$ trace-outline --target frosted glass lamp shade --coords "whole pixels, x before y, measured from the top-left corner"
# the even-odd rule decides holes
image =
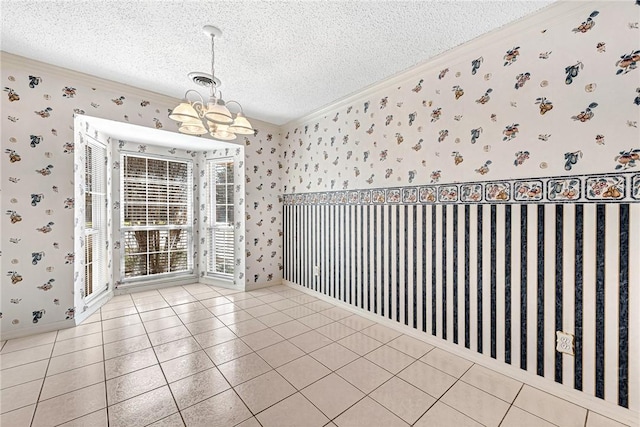
[[[182,122],[178,130],[182,133],[193,135],[202,135],[207,133],[207,130],[199,119],[190,119],[186,121]]]
[[[230,131],[237,134],[253,134],[254,131],[250,123],[246,117],[240,111],[236,117],[234,122],[229,128]]]
[[[185,100],[177,106],[173,110],[169,116],[170,119],[183,123],[192,119],[198,119],[198,114],[192,105],[187,101]]]
[[[229,126],[227,125],[217,125],[214,131],[211,132],[211,136],[216,139],[221,140],[228,141],[235,140],[237,136],[233,133],[229,131]]]
[[[213,122],[218,124],[228,125],[234,122],[231,114],[223,101],[219,98],[215,103],[209,102],[207,107],[207,111],[205,114],[206,119]]]

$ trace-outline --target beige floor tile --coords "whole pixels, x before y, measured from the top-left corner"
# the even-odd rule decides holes
[[[140,316],[137,314],[133,315],[107,320],[102,322],[102,326],[103,332],[112,329],[124,328],[124,327],[136,324],[142,323]]]
[[[202,349],[196,352],[178,357],[161,363],[161,366],[166,378],[169,383],[173,382],[188,376],[214,367],[213,363]]]
[[[19,351],[52,343],[56,340],[57,332],[53,330],[53,332],[42,333],[25,337],[7,340],[6,344],[4,345],[0,354],[4,355],[7,353]]]
[[[320,327],[334,322],[333,320],[319,313],[314,313],[308,316],[298,318],[297,320],[309,327],[315,329]]]
[[[288,341],[283,341],[262,349],[257,352],[266,362],[274,368],[276,368],[302,356],[306,354],[297,347],[292,344]]]
[[[336,374],[332,373],[307,387],[300,392],[324,413],[328,418],[332,419],[337,416],[362,398],[365,395],[359,390],[342,378]]]
[[[475,364],[461,377],[461,380],[510,403],[515,399],[523,384],[513,379],[486,368]]]
[[[138,323],[132,325],[121,328],[113,329],[108,330],[103,332],[103,343],[106,344],[129,338],[146,334],[146,331],[142,323]]]
[[[236,427],[262,427],[260,423],[258,422],[257,418],[253,417],[251,418],[250,418],[237,425]]]
[[[510,406],[508,403],[459,380],[441,399],[442,402],[452,407],[478,422],[488,427],[499,425]]]
[[[230,389],[183,410],[182,413],[185,423],[189,426],[206,427],[221,427],[234,426],[252,417],[251,413],[234,391]]]
[[[210,331],[219,328],[224,327],[224,325],[221,321],[214,317],[213,317],[185,324],[185,326],[193,336],[201,333]]]
[[[255,351],[259,350],[266,347],[273,345],[284,340],[285,339],[270,329],[266,329],[254,333],[242,336],[241,339],[250,347]]]
[[[182,314],[191,311],[200,310],[206,308],[200,302],[194,301],[196,302],[185,303],[187,304],[176,305],[172,305],[173,310],[177,314]]]
[[[268,293],[270,294],[260,295],[256,295],[259,299],[266,303],[270,304],[279,301],[285,300],[285,297],[282,296],[276,293]]]
[[[136,305],[131,298],[131,297],[127,295],[126,298],[119,298],[120,296],[114,297],[101,307],[102,311],[107,311],[120,308],[132,307]]]
[[[237,338],[232,340],[206,348],[205,351],[209,356],[213,362],[217,365],[233,360],[253,352],[241,339]]]
[[[156,320],[165,317],[174,316],[175,312],[169,307],[158,309],[157,310],[147,311],[140,313],[140,317],[144,323],[152,320]]]
[[[296,320],[293,320],[288,322],[271,327],[276,332],[285,338],[288,339],[292,338],[298,335],[302,334],[311,330],[309,327],[301,323]]]
[[[149,333],[156,332],[161,330],[183,325],[182,322],[178,316],[174,315],[173,316],[163,317],[158,319],[147,321],[143,321],[146,332]]]
[[[0,376],[0,388],[3,389],[39,379],[44,378],[47,367],[49,362],[46,360],[39,361],[7,369],[1,371]]]
[[[259,317],[278,312],[279,311],[267,304],[257,306],[244,309],[249,314],[254,317]]]
[[[369,327],[375,324],[375,322],[364,317],[357,315],[353,315],[341,319],[337,322],[344,324],[349,327],[358,331]]]
[[[108,405],[112,405],[160,387],[167,384],[162,371],[158,365],[153,365],[109,380],[106,383]]]
[[[399,378],[394,377],[371,393],[369,396],[398,416],[408,423],[413,424],[435,403],[436,399],[408,383]]]
[[[135,314],[139,313],[135,306],[130,306],[132,307],[120,308],[107,311],[103,309],[101,311],[103,321],[112,319]]]
[[[290,289],[280,294],[290,299],[293,301],[297,302],[301,304],[307,304],[315,302],[323,303],[321,307],[315,310],[317,311],[328,308],[325,303],[324,303],[317,298],[311,295],[300,292],[295,290]]]
[[[34,427],[57,425],[75,419],[102,409],[106,407],[106,403],[105,382],[100,383],[46,400],[39,402],[36,411],[32,425]]]
[[[91,315],[81,323],[83,324],[87,324],[92,323],[99,322],[102,320],[100,311],[98,309],[96,312]]]
[[[70,353],[88,348],[102,345],[102,333],[95,333],[90,335],[82,336],[62,341],[57,341],[54,345],[52,356],[57,356]]]
[[[61,425],[60,427],[108,427],[107,409],[100,409],[100,410],[84,416],[75,419]]]
[[[44,345],[16,351],[2,354],[0,354],[0,369],[2,370],[37,361],[47,359],[51,356],[54,345],[54,343]]]
[[[361,330],[361,332],[368,336],[381,342],[386,343],[396,338],[402,334],[394,329],[389,328],[380,324],[375,324],[367,328]]]
[[[552,427],[556,424],[552,424],[546,421],[515,406],[512,406],[507,413],[500,425],[502,427]]]
[[[616,421],[599,414],[592,411],[588,411],[586,427],[625,427],[625,425]]]
[[[408,424],[381,405],[368,397],[365,397],[343,413],[334,420],[335,424],[339,427],[369,427],[374,426],[397,427],[408,427]]]
[[[362,356],[370,352],[383,345],[384,344],[370,337],[359,332],[358,332],[341,339],[338,343],[351,350],[361,356]]]
[[[282,314],[283,313],[295,319],[297,319],[311,315],[317,312],[308,307],[304,306],[297,306],[282,310]]]
[[[238,311],[233,311],[225,314],[217,315],[217,318],[226,325],[229,326],[241,322],[253,319],[254,317],[250,315],[250,314],[243,310],[236,310]]]
[[[306,302],[305,306],[313,310],[317,311],[321,311],[335,307],[334,306],[334,305],[328,302],[320,300],[314,297],[310,296],[307,297],[310,299],[314,299],[307,303]]]
[[[211,306],[207,306],[208,310],[217,317],[220,318],[220,316],[238,311],[243,311],[241,308],[232,303],[228,303],[219,305]],[[208,300],[203,301],[203,305],[207,305],[206,304]]]
[[[358,355],[350,350],[336,343],[332,343],[313,352],[310,355],[333,371],[334,371],[358,358]]]
[[[416,361],[396,375],[401,378],[436,398],[440,398],[457,380],[457,379],[431,366],[419,361]]]
[[[331,371],[319,362],[310,356],[306,355],[293,361],[279,367],[277,371],[299,390],[303,389],[310,384],[331,373]]]
[[[59,331],[57,336],[56,341],[62,341],[64,340],[92,334],[102,332],[102,328],[100,323],[91,323],[89,324],[84,324]]]
[[[274,326],[289,322],[293,320],[291,317],[281,312],[276,312],[258,317],[259,322],[260,321],[268,327],[272,328]]]
[[[525,385],[514,402],[514,405],[524,410],[548,421],[554,424],[570,427],[577,426],[584,426],[587,413],[586,409],[542,391],[527,385]]]
[[[372,362],[394,374],[396,374],[416,360],[408,355],[385,345],[365,355],[364,357]]]
[[[103,350],[102,346],[98,346],[51,358],[49,364],[47,371],[48,376],[54,375],[88,365],[103,361]]]
[[[356,331],[338,322],[334,322],[329,324],[322,326],[316,329],[316,331],[326,336],[334,341],[337,341],[344,338],[356,333]]]
[[[149,338],[153,346],[164,344],[168,342],[174,341],[191,336],[191,335],[184,325],[180,325],[178,326],[172,327],[154,332],[148,333]]]
[[[435,347],[434,349],[421,358],[420,360],[457,378],[459,378],[474,364],[467,360]]]
[[[229,383],[234,387],[241,383],[249,380],[267,372],[272,369],[266,362],[255,353],[252,353],[217,366]]]
[[[170,384],[170,387],[179,409],[182,410],[226,390],[231,387],[216,367],[200,372],[177,381]]]
[[[300,334],[288,340],[306,353],[310,353],[314,351],[332,343],[331,339],[313,330],[302,334]]]
[[[254,333],[267,328],[266,326],[256,319],[250,319],[245,321],[239,322],[229,326],[230,330],[240,337]]]
[[[229,296],[226,298],[232,299],[234,304],[244,310],[262,305],[266,304],[262,301],[256,298],[248,298],[241,300],[235,300],[234,301],[233,296]]]
[[[256,417],[263,427],[322,427],[328,423],[329,419],[304,397],[299,392],[293,395],[260,413]]]
[[[94,364],[89,365],[55,375],[46,377],[39,400],[44,400],[96,384],[101,383],[105,381],[104,368],[103,362],[99,362]]]
[[[228,304],[233,302],[227,298],[223,296],[217,296],[212,298],[210,298],[202,301],[200,302],[208,308]]]
[[[270,302],[269,305],[280,311],[295,307],[299,305],[297,302],[287,299],[282,299],[274,302]]]
[[[335,321],[348,317],[349,317],[354,314],[352,312],[339,307],[333,307],[326,310],[321,311],[320,313],[325,316]]]
[[[193,337],[189,337],[174,341],[158,346],[152,347],[158,359],[161,363],[174,358],[195,352],[201,350],[201,347]]]
[[[416,427],[481,427],[483,426],[477,422],[438,400],[414,425]]]
[[[173,307],[186,304],[188,303],[199,302],[196,298],[191,295],[186,294],[188,295],[180,295],[175,297],[171,296],[165,296],[165,300]]]
[[[9,427],[14,426],[30,426],[34,411],[35,411],[35,404],[33,404],[8,412],[2,413],[0,416],[0,425]]]
[[[238,338],[238,336],[231,331],[228,327],[222,327],[213,330],[198,334],[194,336],[195,340],[199,343],[202,348],[206,348],[222,343]]]
[[[43,379],[39,379],[33,381],[0,390],[0,400],[1,404],[0,409],[1,413],[9,412],[33,404],[37,402],[43,381]]]
[[[167,385],[124,401],[109,407],[109,427],[118,427],[143,426],[159,420],[177,412],[177,408]]]
[[[155,422],[149,425],[149,427],[184,427],[184,423],[180,414],[181,413],[176,413]]]
[[[281,400],[295,393],[296,389],[290,384],[277,372],[272,370],[235,387],[235,390],[247,406],[254,414],[258,413]]]
[[[393,376],[391,373],[383,369],[377,365],[363,358],[359,358],[336,371],[336,373],[348,381],[362,391],[367,394],[371,392],[388,380]]]
[[[184,313],[179,314],[178,316],[183,323],[191,323],[207,319],[213,318],[214,316],[210,311],[205,308],[202,309],[191,311]]]
[[[149,312],[152,311],[156,311],[160,309],[169,308],[169,304],[163,300],[149,299],[145,299],[140,303],[136,303],[136,307],[139,313]]]
[[[158,361],[152,348],[148,348],[136,352],[130,353],[105,361],[105,372],[107,380],[139,370],[153,365],[157,365]]]
[[[104,353],[105,359],[109,359],[151,347],[151,344],[147,335],[143,335],[135,337],[110,343],[104,345]]]
[[[389,342],[387,345],[413,357],[419,359],[435,347],[425,342],[409,336],[404,334]]]

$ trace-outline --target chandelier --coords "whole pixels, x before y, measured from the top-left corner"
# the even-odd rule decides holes
[[[224,101],[219,87],[222,82],[214,75],[214,39],[221,36],[221,31],[216,27],[207,25],[203,27],[203,32],[211,38],[211,76],[202,77],[201,73],[189,73],[199,75],[198,82],[210,88],[210,96],[207,104],[196,90],[187,90],[181,103],[173,109],[169,116],[170,119],[180,122],[178,132],[193,135],[203,135],[208,133],[215,139],[227,141],[236,139],[236,134],[253,134],[254,130],[248,120],[244,115],[242,107],[237,101]],[[240,109],[234,116],[226,106],[233,104]],[[186,97],[191,93],[195,94],[198,99],[190,102]]]

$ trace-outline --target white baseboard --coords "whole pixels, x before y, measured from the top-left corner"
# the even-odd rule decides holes
[[[114,296],[140,292],[165,288],[199,283],[199,279],[196,277],[191,276],[184,278],[179,278],[171,280],[140,282],[119,285],[114,291]]]
[[[75,326],[75,322],[72,318],[67,320],[61,321],[39,325],[32,326],[19,329],[4,333],[0,336],[0,340],[6,340],[20,338],[33,335],[70,328]]]
[[[638,425],[640,413],[630,410],[570,388],[522,370],[518,368],[482,355],[460,346],[414,329],[387,318],[385,318],[315,291],[301,286],[287,280],[283,280],[283,284],[338,306],[373,321],[435,346],[485,367],[510,377],[592,411],[630,426]]]

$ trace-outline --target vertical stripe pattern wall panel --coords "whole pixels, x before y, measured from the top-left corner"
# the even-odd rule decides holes
[[[627,408],[638,410],[639,361],[638,317],[640,272],[640,203],[510,204],[421,204],[385,203],[333,204],[295,203],[295,196],[285,198],[284,215],[285,279],[357,307],[523,370]],[[556,351],[556,331],[564,331],[575,336],[575,356]]]

